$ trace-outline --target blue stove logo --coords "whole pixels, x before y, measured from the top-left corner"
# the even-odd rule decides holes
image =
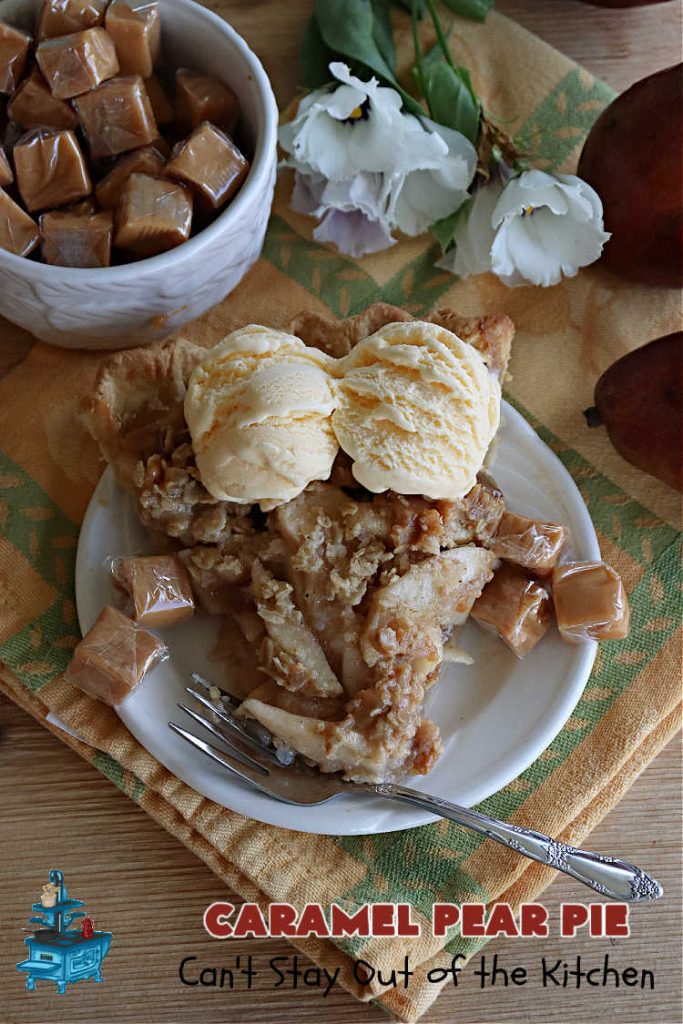
[[[17,971],[26,972],[26,989],[33,991],[38,980],[50,981],[57,985],[58,994],[64,994],[68,985],[92,977],[96,983],[102,981],[101,966],[109,949],[112,937],[111,933],[93,930],[92,919],[79,909],[84,906],[83,901],[68,897],[63,872],[54,869],[49,872],[49,882],[44,886],[40,902],[32,904],[32,911],[43,916],[29,918],[30,924],[38,926],[32,935],[24,938],[29,950],[28,958],[17,964]],[[78,917],[83,919],[76,928],[69,927]]]

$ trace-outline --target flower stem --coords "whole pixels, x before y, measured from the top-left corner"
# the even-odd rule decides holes
[[[455,68],[449,49],[448,42],[435,7],[434,0],[426,0],[430,14],[435,30],[439,46],[447,63],[453,68]]]
[[[422,58],[422,52],[419,37],[417,0],[412,0],[411,5],[411,14],[413,42],[415,55],[415,69],[419,88],[421,95],[425,97],[429,109],[430,117],[432,114],[432,109],[425,89]]]

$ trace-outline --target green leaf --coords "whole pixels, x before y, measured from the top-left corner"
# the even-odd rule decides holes
[[[471,205],[473,200],[469,198],[452,214],[432,224],[429,229],[438,241],[443,252],[447,250],[453,239],[455,232],[460,225],[469,215]]]
[[[315,17],[313,15],[308,21],[303,32],[301,55],[301,69],[303,85],[309,89],[316,89],[331,81],[332,77],[329,71],[329,64],[335,57],[334,52],[325,44]]]
[[[316,0],[315,15],[323,40],[329,48],[345,57],[363,64],[385,82],[398,91],[407,110],[419,116],[425,113],[417,101],[399,85],[391,68],[379,49],[374,37],[375,23],[374,11],[370,0]]]
[[[473,90],[467,71],[461,68],[455,69],[444,62],[437,62],[426,68],[423,77],[423,81],[426,97],[434,120],[438,123],[459,131],[475,145],[478,139],[480,112],[480,104]]]
[[[481,22],[485,21],[488,14],[494,5],[494,0],[443,0],[444,5],[456,14],[469,19]]]
[[[396,61],[396,55],[391,23],[388,0],[371,0],[374,13],[374,37],[377,47],[390,69],[395,73]]]

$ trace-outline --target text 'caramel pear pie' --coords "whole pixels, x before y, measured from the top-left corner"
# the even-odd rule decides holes
[[[567,529],[514,515],[483,466],[499,425],[501,388],[507,369],[514,329],[506,315],[466,318],[444,309],[418,321],[399,308],[377,303],[358,316],[339,321],[302,313],[282,332],[253,324],[236,331],[209,351],[179,338],[159,347],[120,352],[102,368],[90,414],[91,429],[120,484],[134,496],[137,512],[159,554],[118,559],[114,573],[136,627],[167,624],[192,613],[193,600],[204,612],[223,617],[219,653],[225,664],[226,688],[242,700],[239,713],[264,725],[279,743],[328,772],[341,772],[346,779],[376,782],[429,771],[442,751],[438,725],[422,717],[425,696],[445,661],[470,661],[457,645],[457,630],[469,616],[498,635],[520,658],[529,653],[547,630],[553,614],[551,580],[557,572],[568,619],[557,623],[567,641],[625,635],[629,608],[616,574],[600,562],[558,566]],[[89,650],[75,654],[71,680],[100,698],[91,637]],[[582,614],[577,588],[592,598],[590,616]]]

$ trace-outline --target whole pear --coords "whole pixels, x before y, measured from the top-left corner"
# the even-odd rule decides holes
[[[596,384],[594,395],[595,405],[584,413],[590,427],[605,426],[612,444],[619,454],[633,465],[683,492],[683,332],[677,332],[653,341],[621,357],[604,372]]]
[[[683,63],[644,78],[614,100],[595,122],[584,146],[577,173],[597,191],[603,202],[605,228],[613,234],[603,249],[602,263],[616,274],[642,283],[675,287],[683,285]]]

